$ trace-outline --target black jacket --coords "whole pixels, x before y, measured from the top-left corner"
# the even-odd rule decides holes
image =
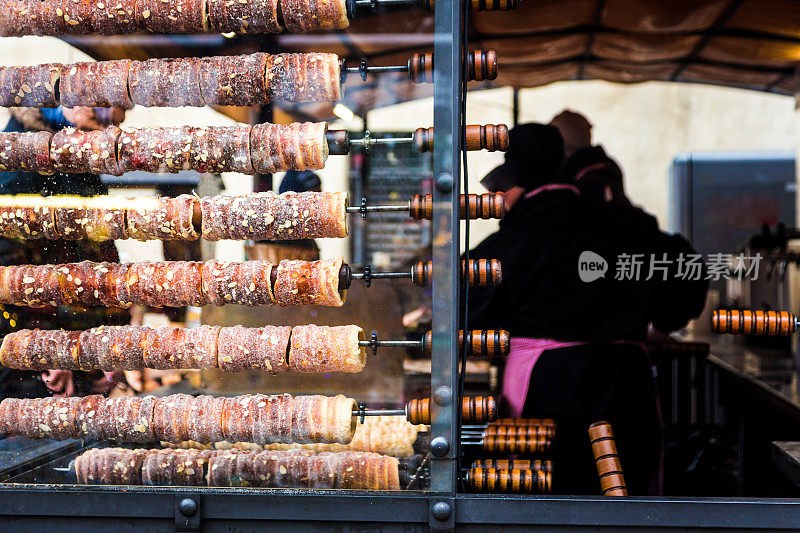
[[[617,204],[592,201],[565,190],[543,192],[519,201],[500,222],[500,229],[470,251],[470,258],[495,258],[501,260],[503,280],[497,287],[470,287],[468,328],[473,329],[505,328],[514,336],[583,341],[640,340],[645,338],[649,322],[662,332],[678,329],[700,313],[704,305],[707,282],[675,280],[677,255],[695,253],[685,239],[660,232],[655,219],[640,210]],[[580,281],[578,270],[579,258],[584,251],[594,252],[606,260],[609,265],[605,277],[589,282]],[[617,257],[622,254],[644,254],[640,281],[615,280]],[[650,253],[661,259],[664,253],[673,261],[667,281],[660,281],[660,273],[647,282]]]
[[[607,155],[602,147],[598,145],[578,150],[571,154],[564,162],[559,172],[559,178],[563,181],[576,184],[584,197],[597,200],[618,202],[629,206],[631,201],[625,196],[622,171],[616,162]],[[610,199],[607,195],[607,188],[610,193]]]

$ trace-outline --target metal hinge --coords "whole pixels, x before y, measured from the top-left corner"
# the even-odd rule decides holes
[[[174,499],[175,527],[176,532],[198,532],[202,529],[200,527],[201,521],[201,499],[199,494],[176,494]]]

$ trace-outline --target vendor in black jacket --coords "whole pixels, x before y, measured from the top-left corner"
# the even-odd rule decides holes
[[[632,207],[582,198],[575,185],[560,182],[556,176],[564,155],[563,141],[555,127],[538,124],[524,124],[512,129],[506,162],[481,181],[490,190],[504,193],[508,211],[498,230],[469,252],[471,258],[496,258],[502,262],[503,283],[496,287],[470,287],[469,329],[509,329],[511,336],[511,351],[503,378],[503,404],[511,417],[555,417],[558,423],[554,454],[554,491],[588,494],[600,491],[592,459],[587,432],[589,423],[602,419],[612,422],[631,494],[651,494],[659,491],[661,430],[654,380],[650,362],[642,346],[650,324],[666,333],[682,327],[703,309],[706,287],[701,266],[688,243],[682,238],[661,233],[654,218]],[[693,270],[686,281],[678,277],[680,254],[682,271]]]

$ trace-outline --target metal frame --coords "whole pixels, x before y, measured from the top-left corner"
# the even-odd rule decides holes
[[[90,487],[60,486],[58,492],[50,491],[43,499],[42,486],[11,486],[0,488],[0,522],[3,532],[39,530],[110,532],[137,529],[149,531],[250,531],[273,527],[282,531],[327,531],[372,530],[409,532],[439,529],[429,521],[430,509],[443,498],[429,493],[380,493],[283,490],[168,487]],[[545,529],[596,530],[602,527],[631,531],[646,528],[669,530],[796,530],[800,521],[800,501],[789,500],[646,498],[552,497],[460,494],[453,497],[452,523],[465,531],[495,531],[502,524],[505,532],[537,526]],[[188,498],[196,502],[196,513],[190,517],[182,516],[181,503]]]
[[[756,530],[795,530],[800,524],[800,500],[727,498],[630,498],[614,499],[594,497],[483,495],[457,494],[458,420],[458,363],[457,348],[460,244],[459,219],[461,129],[459,119],[462,75],[460,52],[464,3],[457,0],[436,1],[434,44],[434,165],[433,257],[435,265],[433,280],[432,397],[431,439],[441,445],[431,461],[431,492],[376,492],[164,487],[101,487],[0,484],[0,530],[4,532],[39,530],[114,532],[133,529],[154,531],[253,531],[268,528],[305,531],[342,530],[420,531],[458,529],[466,531],[495,531],[501,524],[505,531],[521,530],[536,526],[548,530],[596,530],[602,527],[618,530],[638,530],[642,528],[710,530],[725,529]]]
[[[430,491],[453,495],[457,489],[458,417],[454,406],[461,407],[458,395],[458,344],[457,337],[459,313],[460,238],[459,234],[460,164],[461,131],[460,127],[462,70],[460,45],[462,33],[463,2],[457,0],[437,1],[435,10],[434,53],[434,137],[433,172],[435,183],[433,195],[433,236],[432,240],[434,269],[433,277],[431,381],[432,401],[432,420],[431,431],[432,453]]]

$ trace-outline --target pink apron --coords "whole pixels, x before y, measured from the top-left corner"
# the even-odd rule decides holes
[[[523,198],[527,199],[540,193],[543,192],[555,190],[568,190],[573,192],[578,195],[580,195],[579,189],[573,185],[562,183],[551,183],[537,188],[530,191],[523,196]]]
[[[579,345],[584,343],[578,342],[565,342],[549,339],[541,339],[518,337],[511,337],[510,353],[507,359],[503,380],[502,397],[510,408],[513,418],[520,418],[522,413],[529,386],[531,372],[540,355],[546,350]],[[525,200],[542,192],[557,190],[568,190],[580,195],[579,191],[574,185],[559,183],[551,183],[532,190],[524,195]]]
[[[543,339],[519,337],[511,337],[510,342],[510,352],[507,358],[503,377],[502,398],[508,407],[513,418],[521,418],[530,383],[531,372],[542,353],[547,350],[569,347],[586,344],[582,342],[564,342],[551,339]]]

